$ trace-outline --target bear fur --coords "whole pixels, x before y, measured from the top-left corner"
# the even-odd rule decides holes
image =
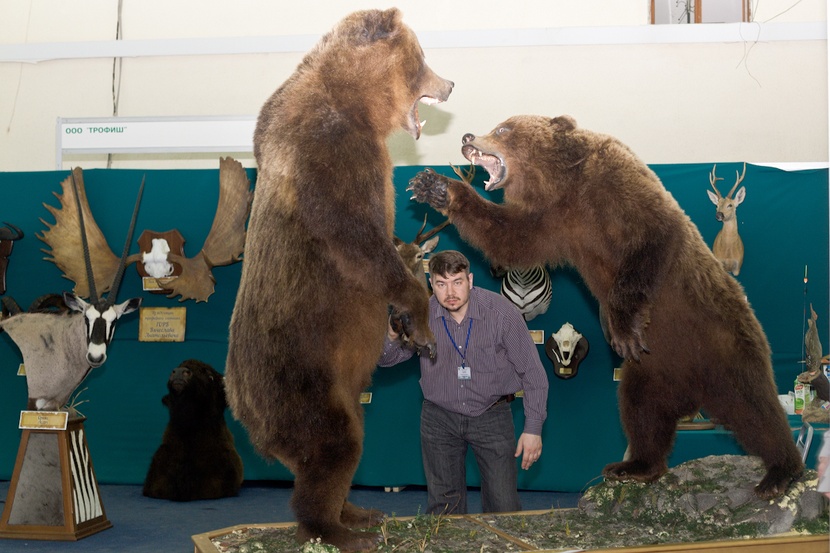
[[[428,327],[428,295],[404,265],[393,244],[394,214],[393,168],[385,139],[400,126],[417,139],[422,131],[417,102],[446,101],[454,83],[440,78],[427,65],[414,32],[402,22],[398,9],[355,12],[341,21],[307,54],[294,73],[273,94],[261,109],[253,139],[258,172],[239,289],[231,321],[226,375],[229,403],[235,417],[247,428],[251,442],[263,457],[280,461],[296,476],[291,504],[298,524],[297,539],[301,542],[318,538],[345,551],[374,549],[381,536],[349,529],[376,525],[384,514],[354,506],[346,500],[362,451],[364,425],[359,396],[369,385],[386,336],[388,304],[411,315],[408,333],[416,345],[434,351],[434,339]]]
[[[409,184],[416,198],[447,214],[464,240],[483,252],[492,264],[522,267],[544,262],[552,267],[568,264],[576,268],[600,305],[600,316],[615,351],[624,358],[623,377],[619,389],[620,417],[630,445],[630,458],[606,466],[603,473],[607,479],[653,481],[666,472],[678,420],[701,409],[730,428],[747,453],[761,457],[768,471],[755,490],[762,499],[779,496],[804,468],[777,394],[767,339],[738,282],[726,272],[703,241],[698,230],[647,165],[616,138],[579,128],[572,117],[517,116],[504,121],[485,137],[463,136],[462,155],[488,171],[487,191],[504,187],[503,205],[486,201],[468,184],[427,171],[418,174]]]
[[[224,413],[227,406],[222,375],[207,364],[194,359],[187,359],[172,371],[167,384],[168,394],[163,397],[162,402],[169,410],[169,421],[164,433],[161,445],[154,454],[144,483],[143,494],[149,497],[179,501],[224,498],[238,495],[243,479],[243,466],[242,461],[234,446],[234,439],[226,424]]]

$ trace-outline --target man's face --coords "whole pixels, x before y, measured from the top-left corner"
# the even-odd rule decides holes
[[[464,311],[469,300],[470,291],[473,285],[473,275],[462,272],[460,273],[444,276],[436,274],[430,276],[430,280],[434,294],[438,302],[450,312]]]

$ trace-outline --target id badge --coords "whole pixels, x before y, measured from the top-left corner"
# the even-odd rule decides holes
[[[462,365],[458,367],[458,380],[471,380],[471,368],[468,366]]]

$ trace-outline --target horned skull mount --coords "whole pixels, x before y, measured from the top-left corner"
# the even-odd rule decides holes
[[[576,376],[581,361],[587,356],[589,345],[587,341],[571,324],[566,322],[561,328],[548,339],[545,345],[546,353],[553,363],[555,375],[565,380]]]
[[[572,359],[576,344],[582,337],[570,323],[564,323],[557,333],[552,335],[557,344],[561,356],[554,351],[557,358],[564,366],[569,366]]]
[[[0,295],[5,294],[6,290],[6,271],[9,261],[8,259],[12,252],[14,241],[24,238],[23,231],[10,223],[4,222],[5,227],[0,228]]]

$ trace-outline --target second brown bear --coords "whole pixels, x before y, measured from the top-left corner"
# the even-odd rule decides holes
[[[488,171],[487,191],[504,187],[504,204],[486,201],[468,184],[427,171],[416,176],[411,183],[416,198],[447,214],[463,239],[482,251],[493,264],[516,268],[545,263],[552,267],[568,263],[576,268],[597,300],[613,348],[625,359],[619,393],[620,416],[630,445],[630,458],[606,466],[603,473],[609,479],[655,480],[666,472],[678,420],[701,409],[729,427],[747,452],[761,457],[768,471],[754,490],[762,499],[781,495],[804,468],[784,412],[778,400],[767,339],[738,282],[726,272],[703,241],[700,233],[657,177],[627,146],[610,136],[579,128],[571,117],[514,116],[485,136],[464,135],[462,155]]]

